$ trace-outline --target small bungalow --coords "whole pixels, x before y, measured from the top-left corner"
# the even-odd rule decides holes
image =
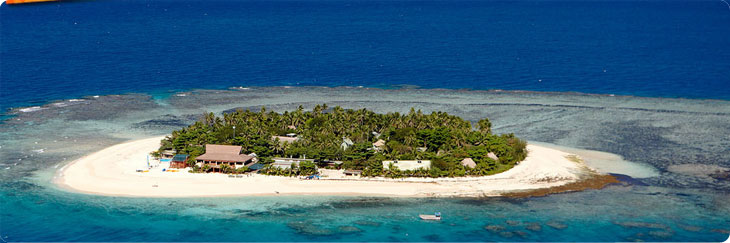
[[[314,162],[314,160],[312,159],[291,158],[273,158],[274,162],[272,163],[272,167],[275,167],[283,169],[291,168],[292,164],[299,166],[299,163],[303,161],[307,161]]]
[[[499,160],[498,156],[494,153],[493,152],[489,152],[487,156],[489,158],[493,159],[495,161],[499,161]]]
[[[174,149],[170,149],[172,150],[165,150],[160,153],[160,158],[165,159],[169,159],[173,158],[177,151]]]
[[[348,148],[354,144],[352,140],[348,138],[343,137],[342,140],[343,142],[341,143],[341,147],[343,150],[347,150],[347,148]]]
[[[385,141],[381,139],[380,139],[373,143],[373,149],[376,151],[383,151],[385,147]]]
[[[391,163],[395,167],[401,170],[415,170],[421,168],[428,169],[426,170],[430,169],[431,164],[431,160],[384,160],[386,161],[382,161],[382,164],[384,169],[388,169]]]
[[[272,136],[272,140],[274,140],[279,139],[279,142],[282,143],[291,143],[299,140],[299,138],[294,135],[295,136]]]
[[[170,168],[184,168],[188,167],[187,162],[187,160],[189,156],[186,154],[178,154],[173,156],[170,162]]]
[[[345,176],[361,176],[362,174],[362,170],[346,170],[343,172]]]
[[[461,163],[462,165],[469,168],[473,168],[472,169],[476,167],[476,165],[475,161],[471,158],[466,158],[461,161]]]
[[[254,157],[247,155],[241,153],[242,146],[224,145],[205,144],[206,153],[196,158],[197,164],[201,167],[208,165],[214,172],[220,172],[221,165],[228,165],[230,168],[237,169],[254,163],[252,161]]]

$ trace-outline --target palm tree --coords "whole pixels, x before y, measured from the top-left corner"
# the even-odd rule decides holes
[[[226,164],[221,164],[220,167],[220,172],[223,173],[229,173],[230,167]]]
[[[485,118],[478,121],[479,130],[484,133],[488,133],[487,134],[491,133],[491,127],[492,125],[489,119]]]
[[[284,153],[289,144],[288,142],[282,142],[278,139],[280,138],[276,138],[274,142],[274,150],[277,155],[280,155]]]

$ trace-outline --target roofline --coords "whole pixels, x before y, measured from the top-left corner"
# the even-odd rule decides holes
[[[252,159],[238,161],[224,160],[214,160],[198,159],[196,157],[196,161],[207,161],[224,162],[246,162],[251,160]]]

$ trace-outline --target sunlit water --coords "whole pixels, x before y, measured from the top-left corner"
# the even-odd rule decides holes
[[[223,0],[209,1],[180,0],[169,1],[118,0],[114,1],[81,1],[0,7],[1,68],[0,108],[43,104],[51,100],[82,96],[137,92],[154,93],[195,88],[225,88],[231,86],[338,86],[451,88],[556,91],[663,97],[730,99],[730,37],[730,15],[724,1],[465,1],[458,0],[394,1],[311,0],[266,1]]]
[[[157,99],[143,94],[135,95],[88,97],[67,106],[48,104],[32,111],[18,111],[0,126],[0,145],[2,192],[0,232],[6,241],[380,241],[719,241],[727,238],[730,210],[730,184],[727,180],[667,172],[666,167],[672,164],[697,163],[729,168],[728,136],[718,136],[729,133],[730,101],[695,100],[584,95],[440,90],[387,90],[360,88],[260,88],[254,87],[246,90],[202,90],[169,94]],[[406,112],[412,107],[426,111],[443,110],[473,121],[483,117],[492,117],[495,132],[512,132],[531,141],[547,142],[569,147],[611,152],[583,155],[604,171],[632,175],[623,183],[602,189],[525,199],[426,199],[304,196],[164,199],[122,198],[77,194],[59,190],[51,182],[55,172],[65,164],[85,154],[125,140],[164,134],[190,123],[205,111],[222,112],[237,108],[259,109],[262,104],[275,111],[291,110],[302,104],[306,108],[325,102],[331,106],[340,105],[346,108],[368,108],[380,112]],[[437,212],[444,214],[442,222],[419,221],[417,214]],[[610,161],[631,161],[629,166],[612,167]]]

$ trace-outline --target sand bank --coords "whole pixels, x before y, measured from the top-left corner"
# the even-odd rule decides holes
[[[318,180],[301,180],[297,178],[257,175],[232,178],[218,173],[202,174],[183,172],[162,172],[158,170],[145,173],[136,172],[147,160],[147,155],[159,146],[159,141],[164,137],[154,137],[114,145],[74,161],[58,170],[54,182],[62,188],[78,192],[114,196],[151,197],[194,197],[219,196],[284,195],[298,194],[339,195],[402,196],[407,197],[450,197],[497,196],[518,193],[523,196],[525,192],[536,191],[544,191],[549,188],[563,188],[553,192],[582,189],[568,185],[578,185],[599,178],[599,182],[606,179],[571,154],[556,149],[530,144],[528,146],[529,154],[525,161],[505,172],[491,176],[455,178],[418,178],[396,179],[379,178],[359,179],[336,179],[329,177]],[[587,188],[595,188],[595,183],[588,183]]]

